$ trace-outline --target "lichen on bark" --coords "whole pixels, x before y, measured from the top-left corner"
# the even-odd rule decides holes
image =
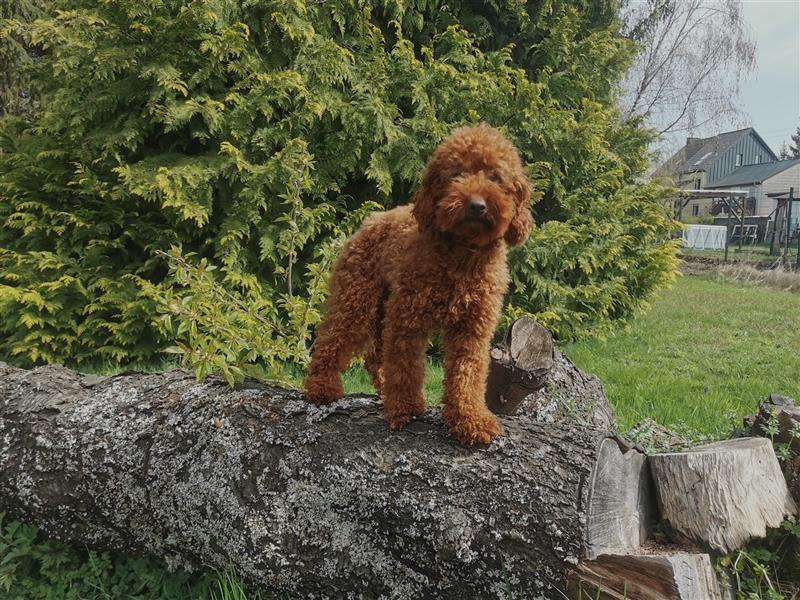
[[[554,597],[564,586],[564,571],[584,554],[588,487],[600,443],[613,432],[613,417],[599,383],[559,354],[547,386],[525,401],[517,415],[501,417],[507,435],[487,447],[465,448],[449,437],[438,410],[432,410],[399,432],[390,430],[381,417],[378,398],[355,394],[324,409],[307,404],[300,392],[250,382],[233,390],[214,378],[200,384],[184,371],[99,378],[52,366],[23,371],[0,363],[0,509],[15,519],[33,523],[52,537],[96,547],[163,556],[176,565],[233,568],[250,583],[304,598],[505,598],[509,587],[521,598]]]

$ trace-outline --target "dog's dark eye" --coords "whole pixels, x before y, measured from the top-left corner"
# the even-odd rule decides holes
[[[496,183],[501,183],[502,181],[502,177],[500,173],[496,171],[490,171],[488,175],[488,178],[492,181]]]
[[[450,176],[453,180],[454,179],[461,177],[463,174],[462,170],[458,169],[454,169],[450,172]]]

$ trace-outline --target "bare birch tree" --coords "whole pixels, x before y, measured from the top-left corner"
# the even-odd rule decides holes
[[[623,83],[620,101],[623,114],[629,117],[639,117],[661,134],[695,130],[712,121],[723,119],[729,123],[734,122],[742,115],[736,103],[740,81],[755,67],[756,45],[742,16],[742,0],[624,0],[621,12],[623,24],[622,34],[638,44],[639,52]]]

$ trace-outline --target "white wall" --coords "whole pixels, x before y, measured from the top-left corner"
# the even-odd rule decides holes
[[[775,209],[777,202],[776,200],[767,196],[768,193],[784,192],[788,191],[790,187],[794,187],[794,197],[800,199],[800,163],[777,174],[763,182],[762,186],[762,201],[760,205],[757,204],[757,214],[762,215],[768,215]],[[793,214],[793,222],[796,216]],[[793,213],[796,206],[793,209]]]

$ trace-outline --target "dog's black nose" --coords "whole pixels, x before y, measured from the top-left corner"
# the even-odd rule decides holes
[[[487,209],[485,199],[481,197],[477,196],[470,196],[467,210],[470,217],[480,217],[484,215]]]

